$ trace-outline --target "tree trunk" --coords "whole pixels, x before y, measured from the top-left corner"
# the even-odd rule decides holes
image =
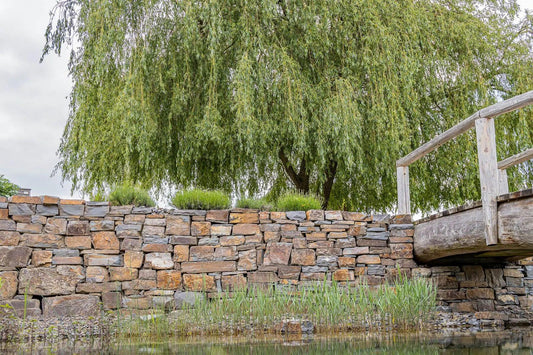
[[[331,161],[330,164],[329,168],[326,174],[326,180],[323,185],[322,197],[323,199],[322,207],[324,210],[327,209],[331,192],[335,177],[336,174],[337,166],[338,165],[336,161]]]
[[[297,173],[295,170],[282,149],[280,149],[278,154],[283,166],[284,170],[293,184],[294,184],[298,192],[305,194],[309,194],[310,184],[310,177],[306,170],[306,163],[305,156],[302,160]]]

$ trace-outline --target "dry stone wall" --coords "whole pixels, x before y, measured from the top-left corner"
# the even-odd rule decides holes
[[[417,265],[413,258],[413,227],[408,216],[367,215],[362,213],[313,210],[305,212],[265,212],[243,209],[201,211],[193,210],[161,210],[128,206],[110,206],[106,203],[43,197],[14,196],[9,201],[0,199],[0,277],[3,282],[0,292],[0,299],[22,314],[24,306],[28,316],[96,315],[101,309],[130,308],[141,309],[163,306],[179,307],[184,303],[192,303],[199,297],[214,297],[219,293],[251,285],[283,285],[296,288],[312,283],[334,280],[341,283],[357,283],[363,280],[370,285],[378,285],[396,277],[400,270],[404,275],[433,278],[438,285],[440,305],[459,311],[493,311],[505,307],[530,308],[533,270],[529,265],[512,264],[488,267],[475,266],[425,267]]]

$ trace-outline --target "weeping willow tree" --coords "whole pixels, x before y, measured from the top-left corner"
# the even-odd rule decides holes
[[[172,1],[168,0],[62,0],[52,9],[43,56],[51,52],[61,53],[66,45],[71,50],[69,70],[74,83],[70,99],[70,112],[59,150],[58,170],[80,190],[89,192],[127,179],[156,189],[166,184],[223,189],[247,195],[271,190],[272,195],[288,187],[323,197],[324,207],[383,210],[394,208],[396,199],[395,160],[481,108],[502,99],[533,89],[532,28],[531,18],[520,18],[516,1],[434,0],[255,0]],[[460,137],[411,167],[414,209],[424,210],[479,197],[474,137],[470,134]],[[533,144],[531,109],[497,120],[500,155],[514,154]],[[509,171],[513,187],[532,182],[527,169]]]

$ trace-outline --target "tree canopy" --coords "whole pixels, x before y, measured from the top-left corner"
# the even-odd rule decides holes
[[[13,196],[14,195],[18,192],[19,188],[18,186],[10,182],[4,175],[0,174],[0,196],[7,197]]]
[[[271,191],[272,195],[288,187],[322,196],[329,208],[393,209],[396,202],[395,160],[488,104],[533,89],[532,17],[520,18],[516,1],[436,0],[253,0],[172,1],[168,0],[62,0],[52,9],[43,56],[52,51],[60,54],[66,44],[71,50],[69,70],[74,83],[70,98],[70,112],[59,151],[58,168],[64,179],[72,180],[74,187],[87,192],[128,179],[156,189],[164,184],[218,188],[243,194]],[[413,209],[424,210],[479,197],[479,189],[474,135],[472,131],[411,166]],[[532,110],[525,109],[497,120],[499,156],[506,157],[533,145]],[[509,171],[512,187],[533,181],[531,166]]]

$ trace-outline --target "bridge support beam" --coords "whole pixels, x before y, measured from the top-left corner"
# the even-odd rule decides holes
[[[500,174],[498,170],[498,165],[496,153],[496,145],[494,120],[490,118],[480,118],[475,121],[480,175],[481,195],[483,210],[483,214],[485,225],[485,237],[487,245],[494,245],[498,243],[498,228],[497,219],[498,215],[497,208],[497,198],[499,190],[499,182]]]

